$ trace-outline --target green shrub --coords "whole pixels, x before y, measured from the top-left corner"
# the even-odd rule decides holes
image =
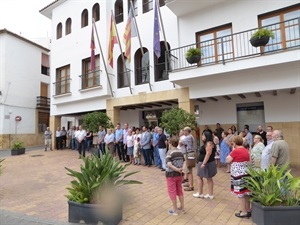
[[[23,148],[25,148],[25,146],[24,142],[20,141],[15,141],[12,145],[11,149],[12,148],[14,150],[19,150]]]
[[[101,157],[101,161],[97,156],[93,155],[89,158],[82,157],[83,163],[80,167],[80,172],[64,167],[69,173],[66,174],[76,179],[71,181],[71,187],[68,187],[69,194],[65,196],[70,200],[79,203],[103,203],[107,197],[108,192],[114,196],[119,194],[118,190],[121,186],[131,184],[141,184],[141,182],[133,180],[127,180],[126,178],[138,172],[139,171],[127,173],[125,170],[128,165],[121,165],[120,162],[116,161],[111,154],[106,154]]]
[[[100,112],[92,112],[94,113],[89,113],[84,116],[83,121],[83,127],[86,128],[90,129],[91,131],[96,132],[98,131],[100,125],[101,125],[105,128],[113,128],[113,124],[112,124],[110,119],[107,115],[106,113]]]
[[[254,33],[252,34],[251,38],[261,38],[263,36],[267,36],[271,38],[274,38],[274,34],[271,30],[264,28],[260,29],[259,29]]]
[[[195,55],[202,56],[201,50],[199,48],[195,48],[191,47],[193,48],[188,49],[188,52],[187,50],[185,57],[186,55],[186,59],[188,59]]]
[[[300,177],[294,178],[288,169],[288,164],[281,168],[272,165],[266,170],[259,170],[257,171],[251,167],[248,168],[248,174],[251,176],[244,178],[246,179],[246,183],[245,187],[251,191],[251,201],[259,202],[262,206],[276,206],[280,205],[287,206],[294,206],[299,205],[300,201]]]

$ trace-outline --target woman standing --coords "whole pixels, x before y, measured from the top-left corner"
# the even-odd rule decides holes
[[[140,141],[141,137],[140,130],[139,128],[136,128],[134,136],[134,148],[133,152],[134,158],[134,165],[140,165],[141,159],[141,152]]]
[[[217,132],[215,131],[213,131],[213,141],[216,147],[216,152],[215,157],[216,165],[219,169],[220,165],[220,151],[219,138],[217,136]]]
[[[200,147],[199,153],[199,162],[197,165],[198,187],[198,192],[195,194],[193,194],[193,197],[200,198],[212,199],[214,198],[213,193],[213,180],[212,178],[217,174],[217,170],[215,160],[215,154],[216,150],[215,146],[213,142],[212,135],[210,132],[205,131],[202,135],[203,146]],[[208,186],[208,190],[209,194],[203,195],[203,184],[204,186],[203,178],[207,179]]]
[[[220,147],[220,161],[222,164],[226,164],[226,158],[230,153],[230,148],[231,146],[229,141],[228,140],[227,135],[228,137],[228,133],[227,131],[223,131],[222,134],[222,141]],[[229,173],[230,173],[230,164],[227,164],[227,170],[224,172]]]
[[[235,213],[235,216],[241,218],[247,217],[247,218],[251,217],[250,198],[250,191],[244,187],[243,187],[245,183],[244,178],[245,177],[249,175],[246,173],[248,165],[250,158],[248,150],[244,147],[242,146],[243,142],[243,138],[239,136],[235,136],[233,139],[233,144],[234,148],[232,152],[228,155],[226,159],[227,163],[231,163],[231,193],[232,193],[239,198],[241,205],[242,210],[238,213]]]
[[[182,171],[184,159],[183,153],[177,148],[178,144],[178,140],[175,138],[171,138],[170,142],[169,143],[169,150],[166,157],[167,166],[166,169],[166,177],[168,192],[170,198],[173,206],[173,209],[169,210],[168,213],[172,215],[178,215],[178,212],[185,213],[184,206],[184,199],[181,182],[182,184]],[[180,202],[180,206],[178,209],[177,205],[176,196],[178,196]]]
[[[260,169],[261,165],[261,160],[262,152],[265,147],[262,137],[259,135],[255,135],[254,140],[254,145],[252,149],[251,150],[251,164],[252,168],[256,169],[256,170]]]
[[[132,130],[130,129],[129,128],[126,140],[127,152],[127,154],[130,158],[130,162],[128,163],[133,164],[134,164],[133,156],[134,140],[134,135],[132,134]]]

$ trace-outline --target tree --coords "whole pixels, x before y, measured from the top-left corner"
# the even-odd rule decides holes
[[[166,129],[166,132],[173,135],[178,135],[179,131],[185,127],[187,126],[191,128],[191,129],[195,129],[195,123],[196,119],[194,114],[189,113],[181,108],[173,108],[169,110],[165,110],[162,114],[160,126]]]
[[[110,119],[107,115],[106,113],[100,112],[92,112],[94,113],[89,113],[84,116],[83,121],[83,127],[87,128],[94,132],[98,131],[100,125],[104,127],[105,128],[112,128],[113,126],[113,125]]]

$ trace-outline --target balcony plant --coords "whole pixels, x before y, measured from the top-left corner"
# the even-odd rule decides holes
[[[101,159],[94,155],[89,158],[82,157],[83,163],[80,167],[80,171],[78,172],[69,168],[64,168],[69,172],[66,174],[75,179],[71,181],[71,187],[67,188],[69,194],[67,195],[69,207],[69,222],[79,223],[82,219],[86,224],[91,223],[96,224],[100,221],[106,224],[118,224],[122,219],[123,197],[122,190],[122,186],[132,184],[141,184],[141,182],[134,180],[129,180],[126,178],[138,172],[125,172],[127,165],[121,165],[120,162],[114,160],[113,156],[110,154],[105,154]]]
[[[268,44],[270,38],[274,38],[274,33],[270,30],[266,28],[260,28],[262,29],[258,29],[255,33],[252,34],[250,41],[251,45],[254,47],[264,46]]]
[[[191,47],[191,49],[190,47],[186,53],[186,59],[189,64],[194,64],[199,62],[201,58],[202,54],[200,49],[199,48],[195,48]]]
[[[18,155],[25,154],[25,146],[24,142],[20,141],[16,141],[12,144],[11,151],[11,155]]]
[[[250,167],[248,170],[249,177],[246,178],[246,187],[251,191],[252,213],[252,221],[258,225],[262,225],[291,224],[289,225],[296,224],[300,221],[300,177],[294,178],[288,169],[288,164],[280,168],[276,166],[272,166],[266,170],[256,170]]]

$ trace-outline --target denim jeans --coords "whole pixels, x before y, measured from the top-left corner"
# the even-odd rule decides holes
[[[151,160],[151,149],[146,149],[142,148],[142,152],[144,157],[145,163],[145,165],[152,165]]]
[[[160,158],[162,163],[162,168],[165,169],[166,169],[166,148],[160,148],[158,149]]]
[[[86,143],[86,150],[89,151],[91,147],[92,143],[92,140],[87,140],[85,141]]]
[[[124,161],[126,160],[123,148],[124,148],[123,146],[123,142],[119,142],[116,144],[115,145],[117,151],[118,157],[119,155],[119,160],[123,160]]]
[[[106,146],[105,142],[101,142],[103,143],[100,143],[98,147],[98,152],[97,150],[99,159],[100,157],[100,151],[103,156],[106,152],[105,149],[105,144]]]
[[[85,140],[82,140],[80,144],[77,140],[76,143],[77,141],[78,151],[81,156],[82,154],[84,158],[85,156]]]
[[[157,144],[154,148],[154,160],[155,166],[161,166],[162,164],[159,153],[159,152]]]
[[[74,149],[72,150],[77,149],[76,139],[75,138],[71,138],[70,148]]]

